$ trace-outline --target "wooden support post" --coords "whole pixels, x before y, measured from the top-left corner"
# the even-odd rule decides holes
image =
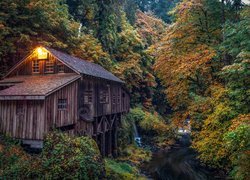
[[[117,131],[118,133],[117,128],[118,128],[117,124],[118,126],[117,120],[119,119],[115,119],[113,133],[113,156],[116,157],[117,157],[118,153],[117,148],[118,147],[117,144]]]
[[[102,156],[105,156],[105,144],[106,146],[105,139],[105,121],[102,122],[102,127],[101,142],[101,152]]]
[[[112,132],[110,129],[108,132],[108,156],[112,156]]]

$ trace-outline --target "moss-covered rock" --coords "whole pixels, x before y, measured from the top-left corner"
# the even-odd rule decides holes
[[[119,162],[111,159],[105,159],[105,167],[107,178],[107,179],[112,180],[128,180],[141,179],[145,179],[141,176],[140,176],[138,169],[136,167],[132,166],[127,163],[123,162]]]

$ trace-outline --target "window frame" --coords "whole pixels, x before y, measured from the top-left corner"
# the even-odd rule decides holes
[[[93,91],[91,90],[86,90],[88,91],[84,91],[83,96],[83,100],[84,104],[92,104],[93,102]]]
[[[117,96],[117,100],[116,98],[117,105],[120,105],[121,101],[120,92]]]
[[[59,99],[58,100],[57,105],[57,109],[60,111],[64,111],[68,109],[68,102],[67,98],[61,98]]]
[[[104,88],[100,90],[99,97],[99,103],[102,104],[109,104],[110,94],[110,85],[106,85],[106,87],[104,87]]]
[[[114,93],[112,96],[112,104],[115,105],[117,101],[116,96]]]
[[[33,60],[32,63],[32,74],[40,74],[40,64],[39,60]],[[35,72],[35,70],[36,70],[36,71]]]
[[[54,73],[55,71],[55,66],[54,68],[55,64],[55,60],[54,59],[50,59],[46,61],[45,62],[45,73],[50,74],[50,73]]]
[[[59,61],[57,63],[57,69],[58,73],[64,73],[65,71],[65,67],[63,63]]]

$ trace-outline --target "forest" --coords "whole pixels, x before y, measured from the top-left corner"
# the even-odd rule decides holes
[[[154,152],[160,150],[166,150],[178,141],[178,128],[186,126],[185,121],[190,119],[191,133],[191,148],[196,152],[199,162],[210,169],[218,169],[224,173],[224,177],[235,179],[245,180],[250,177],[250,58],[250,1],[236,0],[61,0],[0,0],[0,80],[8,70],[30,51],[40,45],[61,50],[77,57],[99,64],[124,81],[130,94],[131,102],[131,109],[122,122],[122,126],[119,132],[119,148],[118,157],[114,158],[101,156],[95,141],[88,137],[72,137],[59,132],[52,132],[46,136],[45,145],[41,153],[37,154],[29,154],[21,147],[19,142],[4,135],[0,135],[0,179],[147,179],[145,164],[149,163]],[[140,148],[134,140],[134,126],[136,126],[144,144]]]

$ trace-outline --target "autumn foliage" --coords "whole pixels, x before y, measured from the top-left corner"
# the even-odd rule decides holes
[[[181,125],[186,118],[190,117],[191,119],[193,141],[192,146],[199,152],[199,156],[202,161],[209,165],[223,168],[231,171],[231,175],[236,179],[247,179],[249,176],[249,163],[243,163],[243,161],[249,162],[249,139],[247,140],[250,131],[249,124],[250,119],[249,116],[249,59],[250,47],[249,30],[249,6],[243,6],[240,1],[234,1],[230,2],[226,1],[208,0],[184,0],[176,6],[172,13],[175,18],[174,23],[168,27],[166,32],[161,41],[150,47],[150,51],[156,58],[155,68],[166,87],[166,94],[175,114],[172,119],[173,123]]]

